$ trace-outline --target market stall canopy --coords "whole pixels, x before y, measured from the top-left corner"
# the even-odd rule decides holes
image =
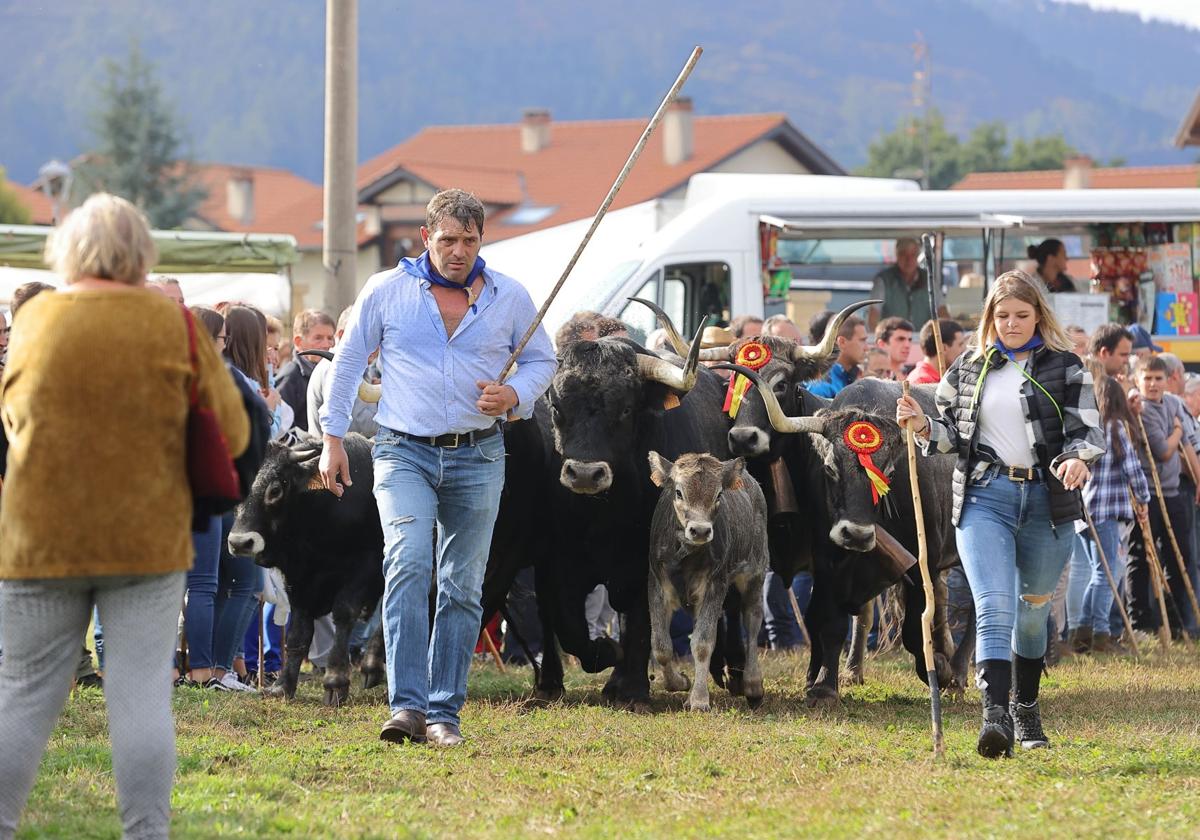
[[[796,235],[810,230],[825,235],[882,237],[890,232],[907,233],[918,230],[954,231],[996,229],[1030,229],[1112,223],[1200,221],[1200,189],[1147,189],[1143,190],[1026,190],[895,192],[868,196],[822,197],[813,199],[809,206],[796,206],[785,217],[763,214],[760,220]]]
[[[156,273],[279,273],[300,260],[295,238],[288,235],[254,234],[179,231],[152,231],[161,261],[153,268]],[[40,226],[0,225],[0,265],[38,269],[46,268],[43,259],[46,238],[53,228]]]

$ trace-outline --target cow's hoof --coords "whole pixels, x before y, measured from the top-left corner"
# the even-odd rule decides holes
[[[745,692],[744,675],[738,672],[734,672],[729,674],[727,681],[726,688],[731,696],[742,696]]]
[[[363,689],[371,689],[383,684],[385,681],[383,672],[363,672]]]
[[[764,699],[764,695],[760,693],[756,695],[747,693],[745,696],[749,709],[755,710],[761,707]]]
[[[323,702],[325,706],[332,708],[337,708],[347,703],[349,696],[349,685],[334,685],[332,686],[325,686]]]
[[[536,688],[533,694],[533,699],[538,702],[553,703],[561,701],[565,694],[564,688],[560,686],[548,688]]]
[[[285,700],[289,701],[295,698],[295,687],[289,689],[281,683],[277,683],[262,692],[262,696],[267,698],[274,699]]]
[[[684,708],[686,711],[703,712],[709,712],[711,707],[709,701],[694,701],[690,698],[684,702]]]
[[[836,709],[840,703],[840,695],[835,689],[824,685],[814,685],[807,693],[805,701],[806,708],[817,710],[827,710]]]
[[[865,682],[864,674],[860,671],[853,671],[853,670],[846,673],[843,679],[844,684],[849,685],[863,685]]]
[[[651,707],[648,700],[635,700],[629,702],[627,705],[628,710],[634,714],[643,715],[649,715],[651,712]]]

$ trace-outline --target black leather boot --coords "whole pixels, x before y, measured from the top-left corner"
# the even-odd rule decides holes
[[[980,755],[988,758],[1011,757],[1014,740],[1013,721],[1009,713],[1009,698],[1012,675],[1012,665],[1007,660],[993,660],[980,661],[977,668],[976,683],[982,694],[983,724],[978,739],[977,750]]]
[[[1014,738],[1025,750],[1049,747],[1048,739],[1043,731],[1038,700],[1040,680],[1044,665],[1042,657],[1032,659],[1014,655],[1013,669],[1015,686],[1014,698],[1011,707],[1011,715],[1014,726]]]

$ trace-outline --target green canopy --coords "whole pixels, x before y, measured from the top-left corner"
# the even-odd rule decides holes
[[[210,272],[235,273],[277,273],[300,260],[294,237],[289,235],[178,231],[155,231],[151,233],[159,252],[159,263],[152,269],[158,273],[187,273]],[[44,269],[43,254],[46,237],[53,228],[40,226],[0,225],[0,264],[24,268]]]

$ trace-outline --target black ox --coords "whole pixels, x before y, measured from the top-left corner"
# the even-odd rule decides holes
[[[355,619],[374,610],[383,592],[383,535],[373,491],[372,443],[358,434],[348,434],[344,440],[353,482],[339,499],[323,488],[318,470],[322,442],[308,438],[290,447],[273,441],[248,497],[240,507],[228,541],[231,552],[255,557],[257,564],[282,570],[294,613],[287,633],[285,666],[273,694],[294,698],[300,665],[311,643],[313,619],[331,612],[337,633],[324,679],[326,705],[338,705],[348,698],[350,675],[348,642]],[[515,575],[540,551],[542,509],[538,504],[546,455],[544,440],[535,420],[505,424],[506,477],[483,584],[483,625],[501,608]],[[384,649],[382,632],[371,638],[362,660],[365,688],[383,683]],[[364,398],[378,398],[375,392],[366,392]]]
[[[539,609],[547,640],[537,696],[558,697],[563,691],[562,666],[552,641],[556,636],[565,651],[578,657],[585,671],[614,669],[603,693],[609,700],[644,709],[649,698],[650,627],[647,600],[648,549],[651,521],[659,493],[650,478],[648,454],[652,449],[673,460],[685,453],[703,453],[727,460],[726,425],[719,412],[725,382],[697,363],[701,333],[697,332],[682,364],[664,359],[623,338],[577,342],[560,351],[559,370],[537,410],[552,432],[552,451],[548,469],[548,543],[536,566]],[[605,638],[590,640],[584,607],[586,596],[599,584],[607,586],[611,605],[624,616],[620,644]],[[741,693],[742,656],[731,643],[726,686],[734,693]],[[730,603],[726,614],[740,615],[739,605]]]

